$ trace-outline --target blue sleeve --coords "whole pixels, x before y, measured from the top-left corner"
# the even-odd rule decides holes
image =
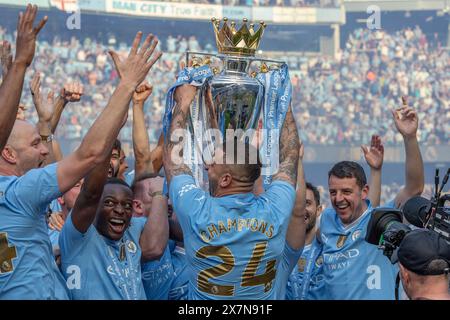
[[[303,248],[299,249],[300,250],[295,250],[289,246],[287,242],[286,243],[283,252],[282,262],[284,266],[283,269],[288,273],[288,277],[292,272],[292,271],[296,265],[303,251]]]
[[[56,230],[53,230],[49,229],[48,232],[51,244],[52,244],[53,249],[58,248],[59,248],[59,238],[60,232]]]
[[[92,224],[86,232],[87,233],[82,233],[76,229],[74,225],[71,216],[71,212],[66,219],[63,227],[60,234],[59,239],[59,246],[61,251],[61,255],[65,255],[70,256],[74,255],[79,250],[80,250],[85,242],[92,238],[92,237],[96,231]]]
[[[172,202],[174,210],[186,236],[187,229],[190,225],[190,219],[195,219],[195,215],[202,211],[200,210],[205,204],[209,196],[207,193],[197,186],[193,177],[189,175],[177,175],[172,178],[169,188],[169,196]]]
[[[43,168],[35,169],[29,171],[24,175],[20,177],[12,184],[11,188],[6,195],[8,200],[23,208],[23,212],[31,216],[36,216],[47,212],[47,207],[51,201],[61,196],[57,179],[57,163],[54,163]]]
[[[303,249],[295,250],[290,247],[286,241],[281,260],[277,269],[276,277],[275,281],[276,285],[276,299],[284,300],[286,296],[286,290],[289,278],[302,253]]]
[[[283,181],[277,180],[272,182],[266,191],[260,197],[264,199],[268,200],[271,208],[270,212],[273,214],[272,219],[282,224],[290,217],[295,203],[296,196],[296,192],[292,185]]]
[[[50,208],[52,212],[62,212],[62,208],[57,199],[53,200],[50,204]]]
[[[147,223],[147,218],[145,217],[132,217],[131,222],[130,228],[134,228],[132,232],[136,232],[138,239],[140,236],[140,235],[145,227],[146,221]]]

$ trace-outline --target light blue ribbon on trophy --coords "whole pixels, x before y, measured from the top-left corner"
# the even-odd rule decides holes
[[[263,129],[265,129],[262,146],[260,150],[261,160],[263,164],[263,168],[262,172],[264,188],[266,189],[270,184],[272,180],[272,175],[277,172],[279,164],[279,140],[283,123],[290,104],[292,93],[292,88],[287,64],[283,63],[279,68],[270,71],[266,73],[258,73],[257,78],[265,86],[265,95],[263,113]]]
[[[287,65],[283,64],[277,69],[271,70],[266,73],[259,73],[256,78],[265,86],[265,95],[263,113],[263,128],[265,132],[263,143],[260,152],[262,162],[264,166],[262,171],[264,187],[266,188],[271,184],[272,176],[278,170],[279,160],[279,139],[282,126],[291,101],[292,89]],[[179,86],[185,84],[190,84],[199,87],[203,86],[207,81],[213,77],[213,73],[209,66],[206,65],[198,68],[186,68],[179,73],[176,83],[169,90],[166,100],[166,108],[163,120],[163,127],[164,137],[166,140],[172,117],[173,110],[175,105],[174,96],[175,89]],[[190,159],[186,159],[198,186],[201,178],[201,169],[199,165],[201,162],[199,152],[194,146],[196,143],[191,141],[186,141],[184,150],[190,151]],[[204,106],[201,105],[201,101],[195,101],[191,107],[190,112],[193,125],[202,123],[202,117],[205,113],[200,111]],[[202,141],[197,141],[198,145],[202,145]],[[196,140],[203,137],[192,137]]]
[[[213,77],[213,73],[208,64],[197,68],[188,67],[179,72],[176,83],[169,89],[166,99],[166,104],[165,113],[163,119],[163,125],[164,139],[168,139],[167,135],[172,120],[173,110],[175,106],[174,95],[176,88],[184,84],[189,84],[198,87],[203,86],[206,82],[208,80]],[[184,150],[188,150],[184,154],[184,159],[191,170],[196,183],[200,186],[200,182],[202,179],[202,168],[198,165],[202,163],[201,152],[195,145],[202,146],[202,138],[201,136],[202,128],[193,128],[195,132],[199,133],[184,142]],[[190,112],[191,119],[194,126],[202,124],[201,117],[203,113],[199,111],[202,107],[201,102],[195,99],[193,104],[191,105]]]

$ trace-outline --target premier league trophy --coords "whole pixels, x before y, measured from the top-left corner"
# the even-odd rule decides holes
[[[224,137],[227,129],[240,130],[256,129],[260,115],[264,94],[264,86],[260,81],[249,75],[250,66],[264,30],[265,24],[261,23],[259,28],[255,33],[253,24],[250,25],[250,29],[247,28],[247,21],[245,18],[243,25],[237,32],[233,22],[229,28],[225,18],[223,26],[221,29],[219,20],[213,19],[213,22],[219,55],[218,56],[222,61],[223,67],[222,71],[207,81],[201,92],[206,97],[205,102],[208,106],[207,110],[210,114],[206,120],[210,119],[213,121],[207,121],[206,127],[219,129]],[[212,101],[208,99],[209,94]]]
[[[242,25],[238,31],[234,22],[229,25],[228,20],[224,17],[222,27],[220,20],[213,18],[212,23],[214,28],[218,54],[213,55],[199,52],[186,52],[186,59],[189,67],[180,72],[177,82],[169,93],[166,109],[165,127],[170,116],[166,117],[173,106],[173,91],[179,85],[186,83],[198,86],[200,90],[191,106],[188,124],[190,135],[185,142],[184,162],[189,165],[198,184],[205,188],[207,183],[203,166],[213,158],[214,147],[230,139],[230,135],[240,139],[247,137],[251,141],[255,138],[256,132],[261,133],[262,129],[267,130],[260,152],[260,158],[264,164],[266,159],[272,159],[278,156],[278,148],[272,152],[268,147],[275,144],[277,146],[279,137],[277,124],[284,121],[284,115],[290,100],[290,83],[286,65],[280,61],[256,58],[255,54],[266,26],[264,22],[260,22],[259,27],[256,31],[253,23],[247,28],[247,19],[243,19]],[[279,102],[285,94],[284,104]],[[215,67],[213,59],[219,62]]]

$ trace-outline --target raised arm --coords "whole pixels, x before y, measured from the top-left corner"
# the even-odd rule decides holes
[[[105,183],[107,179],[109,166],[109,160],[107,157],[103,162],[96,166],[86,177],[82,186],[82,188],[77,198],[73,209],[71,215],[72,222],[75,228],[81,233],[86,233],[86,232],[94,221],[99,204],[103,191]]]
[[[163,162],[168,186],[170,186],[170,182],[173,176],[184,174],[192,174],[190,169],[183,162],[183,151],[184,141],[184,134],[186,127],[186,123],[190,106],[195,97],[197,88],[191,85],[186,84],[177,88],[174,96],[176,104],[173,111],[172,119],[169,130],[168,130],[166,139],[164,141],[164,147]]]
[[[59,162],[57,171],[59,187],[62,193],[69,190],[72,186],[89,172],[92,168],[101,163],[110,156],[113,143],[118,134],[127,112],[132,95],[139,83],[141,83],[153,65],[160,57],[161,53],[156,54],[150,59],[156,47],[157,40],[153,41],[153,36],[149,35],[139,50],[139,44],[142,37],[142,32],[139,32],[136,36],[129,54],[125,60],[121,61],[117,54],[111,51],[110,53],[120,77],[120,81],[118,86],[115,90],[108,104],[94,123],[86,135],[78,149],[73,153]]]
[[[278,172],[274,175],[273,180],[282,180],[288,182],[295,188],[297,181],[297,174],[299,158],[300,141],[299,140],[298,133],[295,121],[293,117],[291,107],[289,107],[281,132],[279,143],[279,153],[280,163]]]
[[[68,83],[61,89],[60,94],[54,101],[54,110],[51,121],[50,125],[51,131],[54,135],[58,124],[63,111],[69,102],[76,102],[80,101],[81,97],[83,94],[83,85],[77,82]]]
[[[392,111],[396,127],[403,137],[405,149],[405,156],[406,160],[405,169],[405,185],[396,196],[395,200],[395,204],[397,208],[401,207],[411,196],[419,195],[423,192],[424,184],[424,172],[423,161],[421,155],[417,138],[418,120],[417,112],[407,105],[406,97],[403,97],[403,106],[393,111]]]
[[[163,165],[163,158],[164,138],[164,134],[162,131],[161,133],[158,140],[157,146],[152,150],[151,155],[151,159],[153,167],[154,172],[158,173],[161,169]]]
[[[11,44],[7,41],[5,40],[0,43],[0,61],[2,68],[2,77],[3,81],[4,81],[9,70],[11,69],[13,60],[12,58],[11,49]]]
[[[16,53],[14,60],[0,87],[0,151],[5,146],[14,124],[16,117],[22,91],[26,68],[30,65],[34,57],[36,37],[47,21],[47,15],[39,22],[37,27],[33,27],[34,22],[37,12],[37,6],[32,6],[29,4],[26,9],[25,13],[20,12],[17,28]]]
[[[304,174],[303,165],[302,161],[304,153],[304,147],[301,142],[300,146],[298,166],[297,189],[296,195],[296,199],[294,207],[288,227],[286,238],[288,244],[293,250],[298,250],[304,247],[306,236],[306,222],[305,218],[306,198],[306,184]]]
[[[53,111],[53,92],[51,91],[49,92],[45,101],[44,100],[41,94],[40,85],[41,84],[39,72],[36,72],[33,77],[30,86],[33,102],[35,106],[38,116],[38,120],[37,127],[43,143],[48,149],[49,153],[45,161],[45,165],[56,162],[56,159],[54,154],[52,140],[51,141],[50,121],[52,117]]]
[[[145,102],[152,93],[153,87],[147,81],[137,87],[136,91],[133,95],[133,147],[135,159],[135,177],[138,177],[146,173],[153,173],[154,171],[151,159],[151,155],[150,144],[146,126],[144,112],[143,110]]]
[[[150,191],[152,194],[152,199],[151,212],[150,212],[145,226],[140,238],[140,244],[142,252],[142,261],[148,261],[158,259],[162,256],[166,248],[169,236],[168,207],[167,199],[162,193],[164,181],[163,177],[156,177],[154,178],[150,178]]]
[[[369,191],[368,197],[371,201],[372,207],[377,207],[380,205],[381,191],[381,183],[382,169],[384,154],[384,147],[379,136],[373,135],[371,139],[371,143],[370,147],[363,145],[361,147],[366,161],[370,168],[370,172]]]

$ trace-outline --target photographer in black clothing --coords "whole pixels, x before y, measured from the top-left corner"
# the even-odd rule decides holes
[[[449,287],[450,255],[450,244],[447,242],[437,233],[427,229],[418,229],[410,232],[406,235],[400,245],[397,253],[400,270],[400,276],[405,292],[411,300],[450,300]]]

